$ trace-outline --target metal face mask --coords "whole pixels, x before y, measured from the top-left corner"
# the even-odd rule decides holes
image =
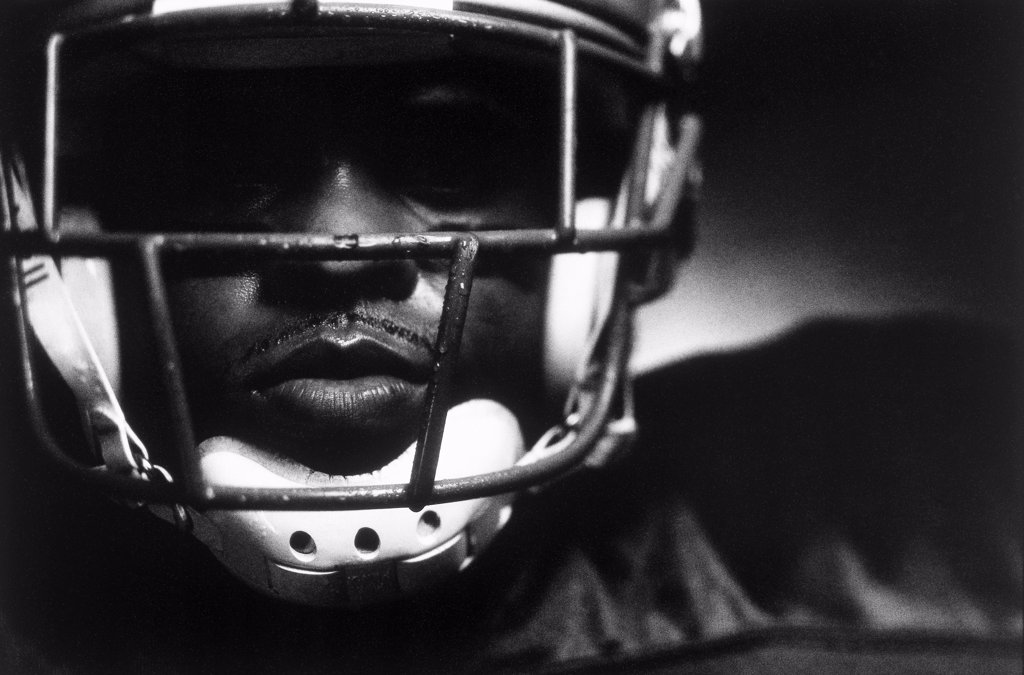
[[[629,8],[601,0],[347,3],[322,0],[155,0],[126,13],[123,3],[87,3],[87,9],[69,8],[46,43],[45,109],[40,141],[6,132],[2,149],[4,230],[0,241],[11,281],[5,323],[18,331],[27,405],[41,445],[57,467],[127,503],[137,504],[191,532],[239,577],[262,592],[311,605],[357,606],[425,588],[471,562],[508,520],[514,492],[545,484],[578,467],[601,465],[627,445],[635,430],[627,369],[633,307],[662,293],[671,279],[672,250],[689,241],[698,126],[687,87],[700,50],[700,14],[696,3],[643,2]],[[74,109],[82,88],[155,80],[192,100],[218,96],[224,81],[243,82],[236,119],[263,119],[268,107],[245,108],[252,82],[274,82],[272,91],[330,92],[334,86],[362,92],[369,114],[339,123],[331,115],[349,115],[351,106],[280,104],[271,106],[288,144],[322,154],[333,142],[317,129],[344,128],[345,161],[354,146],[368,162],[391,156],[406,168],[408,147],[389,149],[391,135],[369,133],[370,128],[410,128],[409,118],[385,113],[394,88],[381,73],[420,72],[499,73],[506,67],[551,74],[551,145],[536,156],[548,159],[552,188],[551,225],[510,197],[471,222],[443,218],[390,232],[383,226],[351,231],[317,211],[287,211],[290,219],[321,224],[304,230],[224,216],[220,188],[207,203],[202,191],[210,187],[174,161],[183,144],[167,134],[153,133],[160,146],[131,146],[163,173],[125,172],[117,188],[146,208],[161,208],[146,186],[181,185],[190,197],[188,217],[117,227],[74,211],[64,188],[88,131]],[[390,278],[367,286],[385,302],[413,297],[428,268],[435,279],[439,309],[430,328],[351,304],[340,284],[317,287],[325,310],[262,334],[241,358],[224,366],[255,390],[319,417],[373,416],[375,402],[350,406],[348,385],[316,384],[311,395],[301,387],[312,378],[349,381],[372,376],[390,391],[385,426],[411,423],[416,440],[406,449],[356,469],[322,470],[243,433],[209,432],[195,419],[202,388],[189,380],[182,325],[169,287],[184,274],[200,278],[230,269],[345,271]],[[486,275],[482,267],[535,257],[545,262],[544,394],[562,419],[527,447],[517,414],[490,395],[459,394],[460,357]],[[580,189],[602,152],[581,129],[602,113],[582,109],[614,82],[635,101],[627,149],[604,197]],[[144,368],[165,432],[146,434],[147,421],[131,422],[135,394],[120,391],[134,366],[121,357],[129,332],[124,316],[147,326],[129,339],[152,339]],[[45,359],[50,361],[77,407],[57,414],[82,419],[82,440],[70,443],[52,429]],[[479,164],[424,165],[434,200],[454,200]],[[423,214],[399,199],[383,208],[341,200],[340,208],[387,224]],[[456,127],[468,139],[476,121],[455,116],[444,127],[423,125],[407,137],[426,143]],[[300,190],[312,189],[284,146],[270,168]],[[205,115],[179,118],[179,129],[194,131],[210,120]],[[138,101],[135,118],[175,112]],[[263,355],[283,341],[298,346],[284,358]],[[482,148],[495,137],[488,127],[464,147]],[[376,180],[348,171],[345,190]],[[266,289],[287,288],[288,274],[278,274]],[[206,143],[203,167],[219,159]],[[420,377],[422,395],[403,394]],[[488,63],[490,69],[461,69],[464,63]],[[429,105],[430,87],[414,90]],[[549,175],[533,166],[522,175]],[[129,295],[142,305],[123,308]],[[37,181],[25,167],[39,165]]]

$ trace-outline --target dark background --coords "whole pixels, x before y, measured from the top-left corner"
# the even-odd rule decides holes
[[[641,369],[675,356],[753,343],[808,319],[823,316],[874,317],[924,313],[1001,323],[1018,315],[1022,170],[1024,4],[1018,0],[836,0],[705,0],[706,55],[703,76],[705,189],[695,255],[684,265],[672,295],[642,312],[637,367]]]

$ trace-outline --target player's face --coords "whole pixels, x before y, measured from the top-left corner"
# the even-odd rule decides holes
[[[549,110],[555,102],[493,73],[444,66],[401,79],[376,73],[339,77],[338,73],[215,73],[181,82],[166,79],[136,89],[130,113],[123,118],[112,162],[120,185],[105,214],[124,229],[246,231],[337,234],[550,226],[555,200],[552,176],[557,119]],[[333,474],[362,473],[382,466],[415,439],[421,418],[447,274],[444,261],[292,262],[192,259],[171,264],[169,292],[193,412],[201,439],[226,434],[264,445],[311,468]],[[539,359],[546,263],[522,258],[482,259],[474,285],[458,369],[457,399],[488,397],[504,403],[528,423],[535,419],[540,395]]]

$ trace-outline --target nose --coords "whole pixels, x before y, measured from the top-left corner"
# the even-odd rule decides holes
[[[400,198],[380,184],[371,174],[354,161],[334,161],[312,185],[300,192],[275,214],[273,224],[278,230],[309,234],[354,235],[418,231],[424,230],[423,224]],[[308,304],[324,302],[336,306],[342,296],[358,299],[405,299],[412,294],[419,279],[420,269],[414,260],[323,261],[311,263],[287,263],[275,267],[273,283],[265,286],[278,296]]]

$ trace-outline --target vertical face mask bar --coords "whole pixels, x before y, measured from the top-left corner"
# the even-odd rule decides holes
[[[416,511],[424,506],[432,491],[438,462],[447,414],[451,403],[454,379],[473,281],[476,257],[479,247],[479,241],[471,235],[459,239],[453,251],[435,347],[435,370],[427,391],[427,401],[421,435],[413,462],[410,484],[411,507]]]
[[[178,452],[179,466],[188,473],[189,457],[196,447],[194,431],[192,426],[180,358],[177,348],[160,258],[162,248],[159,237],[146,237],[139,245],[138,252],[144,270],[148,304],[156,340],[158,364],[174,431],[173,441]]]
[[[645,192],[648,177],[653,131],[658,110],[658,104],[648,104],[643,111],[636,138],[636,142],[631,160],[631,177],[626,198],[626,217],[627,223],[640,223],[645,222]]]
[[[43,198],[42,213],[43,229],[49,239],[53,240],[56,232],[57,195],[56,161],[59,130],[58,126],[59,73],[60,50],[64,42],[64,34],[56,33],[50,37],[47,46],[46,95],[43,180]]]
[[[557,228],[557,238],[560,243],[566,244],[574,242],[576,238],[575,209],[576,195],[577,113],[577,37],[573,30],[564,30],[559,34],[560,46],[561,84],[560,169],[559,222]]]
[[[652,205],[653,212],[650,216],[651,228],[679,231],[678,221],[684,210],[688,208],[687,203],[693,199],[699,180],[695,166],[696,150],[699,143],[701,128],[699,119],[694,115],[684,115],[679,122],[677,132],[678,139],[674,153],[675,159],[662,177],[658,200]],[[671,252],[657,252],[654,257],[641,284],[635,288],[630,302],[642,303],[661,296],[671,285],[673,274],[672,266],[675,259]]]

